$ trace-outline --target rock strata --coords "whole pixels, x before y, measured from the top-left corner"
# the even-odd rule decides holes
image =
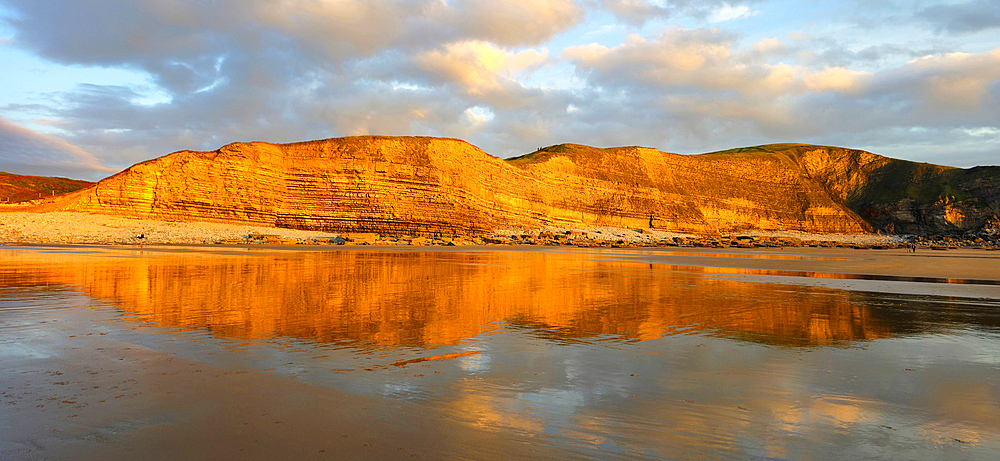
[[[334,232],[373,233],[430,237],[489,234],[499,229],[533,229],[584,225],[645,228],[709,235],[745,230],[794,230],[808,232],[858,233],[871,229],[866,222],[800,171],[786,156],[762,155],[750,159],[714,154],[698,156],[677,155],[639,147],[601,149],[575,145],[558,145],[504,162],[461,140],[435,138],[365,136],[288,144],[234,143],[212,152],[182,151],[136,165],[91,187],[37,207],[41,210],[81,211],[146,219],[223,222]]]
[[[843,204],[863,218],[875,230],[896,234],[906,234],[924,236],[962,236],[970,240],[998,235],[1000,228],[1000,166],[986,166],[964,169],[888,158],[858,150],[797,144],[779,144],[729,150],[718,154],[755,156],[768,155],[782,155],[793,161],[801,171],[828,192],[833,200]]]
[[[794,144],[762,146],[698,155],[678,155],[640,147],[599,148],[570,144],[552,146],[504,161],[458,139],[364,136],[285,144],[257,142],[231,144],[211,152],[181,151],[136,165],[85,190],[46,201],[36,210],[89,212],[143,219],[219,222],[328,232],[429,238],[488,237],[497,231],[596,226],[664,231],[712,236],[751,231],[788,231],[849,234],[875,231],[922,233],[927,229],[965,232],[998,225],[1000,168],[973,171],[904,162],[857,150]]]

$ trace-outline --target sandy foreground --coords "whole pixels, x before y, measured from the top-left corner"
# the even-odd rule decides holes
[[[25,212],[0,212],[0,243],[84,244],[190,244],[243,243],[251,236],[269,236],[273,239],[281,239],[285,243],[303,243],[336,237],[337,233],[205,222],[172,222],[129,218],[74,212],[29,213]],[[596,240],[623,240],[631,242],[655,241],[690,235],[654,230],[637,230],[608,227],[593,226],[574,228],[546,228],[548,232],[575,232]],[[899,237],[867,234],[813,234],[797,232],[745,232],[737,235],[796,238],[801,240],[832,241],[856,245],[884,245],[900,242]],[[498,235],[512,235],[521,232],[517,230],[498,231]],[[461,239],[458,244],[476,243],[468,239]]]
[[[0,248],[9,286],[0,301],[0,384],[0,460],[263,459],[678,459],[694,453],[709,459],[749,459],[754,452],[718,441],[758,439],[807,454],[856,449],[846,458],[879,458],[887,444],[900,451],[899,458],[995,459],[998,451],[996,300],[1000,299],[1000,252],[969,250],[905,252],[901,249],[866,251],[843,248],[708,249],[701,248],[599,249],[560,247],[393,248],[260,246],[236,252],[224,246],[148,246],[145,250],[90,244],[91,251],[25,245]],[[535,311],[544,304],[564,315],[598,318],[597,329],[566,342],[541,340],[555,329],[523,323],[453,343],[394,348],[392,344],[314,342],[310,311],[321,317],[350,309],[297,310],[306,303],[356,305],[369,291],[337,291],[337,283],[313,284],[301,273],[285,278],[250,276],[196,302],[197,284],[198,276],[219,281],[255,265],[273,265],[275,253],[287,261],[354,252],[466,255],[451,273],[428,263],[410,280],[422,285],[425,275],[488,274],[476,279],[489,285],[513,286],[515,280],[562,303],[525,304]],[[449,299],[408,289],[399,277],[427,260],[397,259],[395,268],[374,293],[387,293],[361,324],[380,318],[427,319],[428,326],[411,331],[462,330],[469,317],[448,315]],[[595,297],[608,286],[625,287],[664,303],[678,295],[678,331],[645,342],[609,341],[602,325],[628,325],[640,297],[612,296],[596,309],[585,297],[564,296],[575,286]],[[724,318],[722,324],[789,334],[846,325],[850,331],[873,332],[839,346],[775,347],[718,334],[719,324],[699,329],[699,321]],[[278,326],[261,339],[234,334],[248,318],[267,318],[269,309],[252,309],[250,299],[268,299]],[[545,265],[526,280],[524,272],[482,263],[484,254],[517,253]],[[157,316],[136,317],[124,306],[148,298],[131,294],[181,286],[187,297],[157,297]],[[573,267],[619,268],[589,277],[563,279],[585,271],[559,271],[566,261],[601,261]],[[175,328],[172,319],[228,320],[233,328]],[[458,303],[464,312],[491,308],[483,301]],[[346,269],[339,264],[312,266],[331,274]],[[482,286],[469,284],[464,291],[474,301]],[[805,416],[787,431],[789,412]],[[609,276],[626,284],[606,285]]]

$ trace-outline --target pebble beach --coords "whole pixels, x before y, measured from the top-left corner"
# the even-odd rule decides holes
[[[207,222],[173,222],[119,217],[76,212],[52,212],[38,213],[9,211],[0,213],[0,244],[81,244],[122,245],[149,244],[234,244],[257,243],[284,244],[393,244],[428,245],[435,244],[458,245],[501,244],[591,244],[650,245],[698,242],[706,239],[690,235],[651,229],[630,229],[598,226],[570,228],[550,227],[539,231],[503,230],[491,236],[448,237],[435,239],[401,236],[382,236],[375,234],[340,234],[327,232]],[[797,232],[746,232],[723,237],[729,239],[739,238],[744,242],[815,242],[856,246],[893,246],[903,242],[899,236],[867,234],[813,234]]]

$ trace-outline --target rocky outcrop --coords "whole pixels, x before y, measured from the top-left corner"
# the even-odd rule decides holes
[[[893,159],[858,150],[797,144],[781,144],[739,149],[725,152],[752,155],[785,155],[799,165],[803,173],[820,184],[834,200],[845,205],[863,218],[876,230],[892,233],[927,235],[982,233],[989,234],[1000,216],[1000,167],[990,166],[965,169]]]
[[[459,139],[363,136],[284,144],[258,142],[230,144],[212,152],[183,151],[140,163],[83,191],[52,201],[41,208],[79,211],[166,220],[231,222],[335,232],[370,232],[394,235],[425,235],[484,234],[500,229],[536,229],[545,227],[606,226],[656,229],[710,235],[748,230],[794,230],[825,233],[855,233],[885,228],[878,206],[891,203],[872,200],[895,183],[892,174],[899,161],[856,150],[806,145],[764,146],[699,155],[677,155],[642,147],[598,148],[569,144],[553,146],[519,157],[502,161]],[[954,208],[944,220],[966,226],[978,223],[965,208]],[[976,187],[995,193],[992,176]],[[902,211],[886,209],[894,216]]]

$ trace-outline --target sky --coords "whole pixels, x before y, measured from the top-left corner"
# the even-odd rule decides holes
[[[639,145],[676,153],[698,153],[777,142],[799,142],[857,148],[892,157],[962,167],[1000,164],[1000,2],[993,0],[951,1],[577,0],[0,0],[0,171],[98,180],[133,164],[180,150],[213,150],[235,141],[289,142],[365,134],[457,137],[503,159],[564,142],[604,147]]]

